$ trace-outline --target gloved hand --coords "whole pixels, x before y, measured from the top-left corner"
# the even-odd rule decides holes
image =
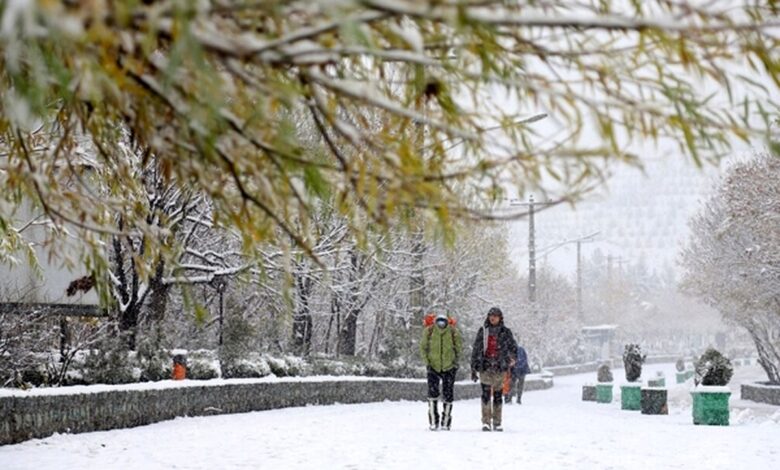
[[[472,370],[471,373],[471,378],[473,382],[477,382],[478,380],[478,375],[476,371],[474,370]]]

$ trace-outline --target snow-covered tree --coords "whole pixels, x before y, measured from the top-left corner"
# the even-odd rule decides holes
[[[750,159],[733,164],[712,198],[708,200],[700,213],[691,220],[691,238],[681,261],[686,271],[684,282],[685,286],[721,312],[724,318],[745,328],[755,343],[760,363],[772,383],[780,384],[780,276],[780,172],[780,159],[770,154],[759,154]]]
[[[491,206],[510,186],[521,190],[540,183],[553,198],[570,199],[588,190],[599,179],[601,158],[636,161],[628,147],[639,137],[674,139],[695,161],[713,158],[729,148],[732,136],[747,139],[761,134],[765,123],[752,121],[770,108],[778,77],[776,6],[774,1],[714,1],[704,7],[685,1],[538,2],[409,0],[283,1],[237,0],[175,1],[81,2],[50,1],[2,2],[0,44],[0,192],[4,199],[30,198],[55,221],[105,233],[115,232],[113,213],[124,201],[91,197],[88,188],[63,184],[74,171],[74,138],[83,131],[99,151],[99,158],[121,170],[123,127],[157,159],[166,183],[210,195],[217,220],[240,231],[243,241],[253,245],[282,235],[309,250],[311,224],[294,222],[309,219],[318,201],[335,197],[354,234],[415,219],[438,220],[444,228],[452,218],[496,216]],[[301,108],[327,145],[325,152],[308,153],[297,130]],[[554,139],[540,138],[531,122],[548,112],[569,135]],[[145,230],[144,213],[124,221],[126,228]],[[106,176],[108,186],[122,187],[126,172]],[[150,250],[162,241],[150,232],[146,242]],[[730,93],[712,94],[720,86]]]

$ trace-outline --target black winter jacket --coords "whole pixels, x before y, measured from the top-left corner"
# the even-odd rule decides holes
[[[498,371],[504,372],[510,370],[510,361],[516,357],[517,351],[517,347],[516,342],[510,329],[503,325],[503,317],[498,326],[499,330],[498,335],[498,348],[499,352],[498,363]],[[485,336],[485,331],[490,325],[489,320],[486,319],[483,327],[478,330],[472,349],[471,362],[471,369],[478,372],[484,371],[488,369],[488,365],[485,357],[485,353],[487,342]],[[496,370],[494,367],[490,370]]]

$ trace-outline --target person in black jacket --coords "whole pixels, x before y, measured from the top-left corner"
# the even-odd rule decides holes
[[[514,366],[517,346],[511,330],[504,325],[502,311],[497,307],[492,307],[489,311],[483,327],[478,330],[472,349],[471,366],[472,379],[475,383],[479,378],[482,389],[482,431],[491,431],[491,423],[493,431],[502,431],[502,390],[504,374]]]

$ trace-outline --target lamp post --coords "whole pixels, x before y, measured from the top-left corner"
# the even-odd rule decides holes
[[[577,313],[579,320],[584,322],[584,317],[582,297],[582,274],[581,251],[581,244],[595,241],[593,238],[601,232],[597,231],[587,235],[567,240],[560,242],[550,247],[547,247],[542,250],[541,249],[543,257],[561,247],[571,243],[576,243],[577,247]]]
[[[545,206],[554,205],[554,203],[540,203],[535,201],[533,195],[531,195],[528,202],[511,201],[510,206],[528,206],[529,224],[529,265],[528,270],[529,274],[528,289],[528,297],[533,306],[536,300],[536,259],[535,236],[535,224],[534,215],[536,206]]]

